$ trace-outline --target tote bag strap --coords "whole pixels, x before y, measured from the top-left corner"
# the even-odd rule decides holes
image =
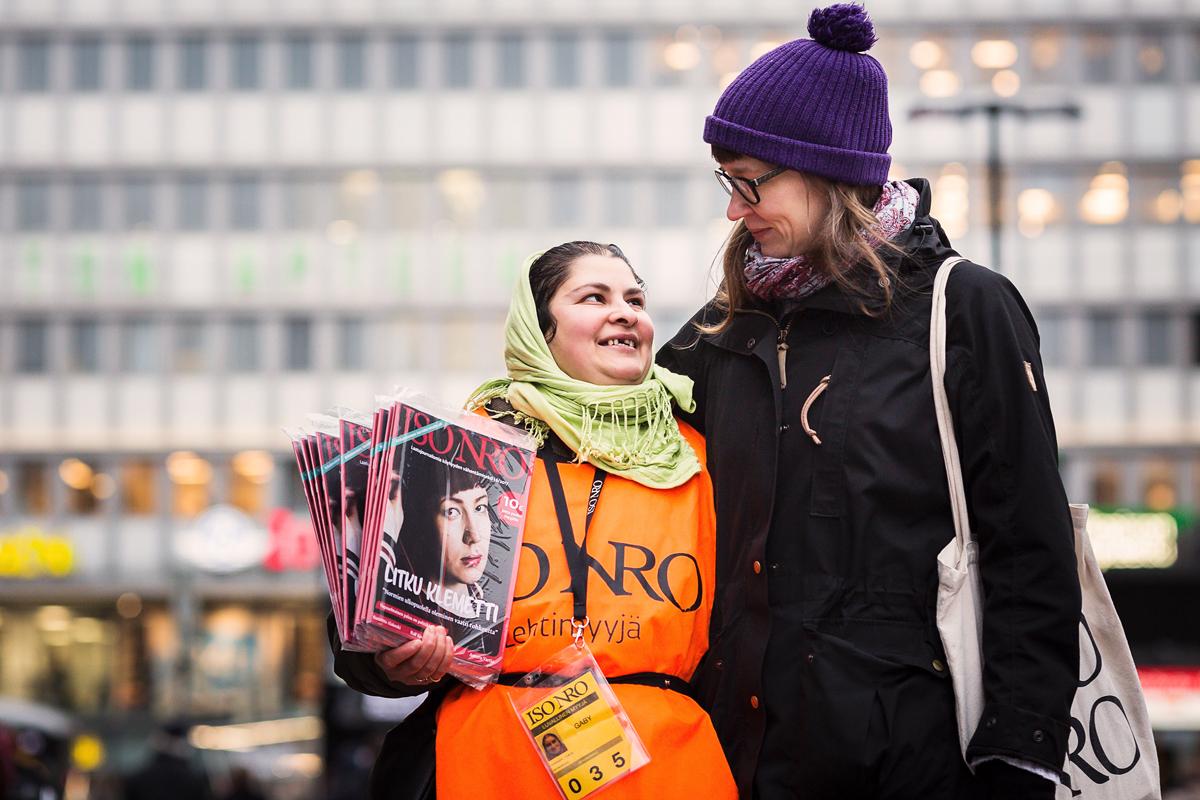
[[[934,403],[945,467],[959,553],[963,551],[971,538],[960,459],[948,397],[945,386],[946,352],[946,286],[952,269],[959,263],[966,260],[959,257],[950,257],[939,267],[934,284],[931,312],[930,337],[930,362]]]

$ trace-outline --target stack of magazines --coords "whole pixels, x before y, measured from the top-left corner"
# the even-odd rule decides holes
[[[533,440],[522,431],[475,414],[445,408],[425,398],[407,393],[379,399],[371,416],[346,410],[312,417],[309,429],[289,432],[321,554],[338,633],[344,649],[370,652],[388,649],[420,636],[425,628],[440,625],[448,631],[456,647],[450,673],[477,688],[497,679],[506,635],[535,452]]]

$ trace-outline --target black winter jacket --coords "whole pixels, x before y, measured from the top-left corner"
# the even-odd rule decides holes
[[[718,582],[709,653],[696,678],[701,704],[710,711],[743,797],[966,797],[951,688],[935,623],[936,555],[955,536],[930,384],[928,339],[932,281],[939,265],[954,252],[930,211],[928,183],[914,179],[921,196],[917,219],[898,242],[906,255],[889,256],[900,272],[894,303],[886,311],[875,286],[862,302],[833,286],[786,307],[742,310],[722,333],[700,336],[690,322],[658,354],[658,363],[694,378],[697,410],[684,418],[705,434],[718,516]],[[970,744],[969,757],[1004,754],[1060,771],[1065,759],[1070,705],[1077,681],[1080,599],[1068,505],[1057,468],[1057,448],[1032,315],[1011,282],[993,271],[968,263],[958,265],[948,284],[947,386],[963,465],[973,535],[978,540],[984,592],[985,712]],[[802,406],[827,375],[828,389],[813,401],[806,417],[820,444],[802,430]],[[723,313],[710,303],[692,321],[718,322]]]

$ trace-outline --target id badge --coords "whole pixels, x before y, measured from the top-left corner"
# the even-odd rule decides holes
[[[575,800],[591,795],[648,763],[650,759],[625,712],[586,645],[571,644],[535,670],[522,677],[510,694],[510,699],[530,743],[566,800]]]

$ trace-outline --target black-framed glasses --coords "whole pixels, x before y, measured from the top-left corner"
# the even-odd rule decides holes
[[[722,169],[715,169],[714,173],[718,181],[727,194],[731,197],[735,190],[748,204],[755,205],[759,203],[761,199],[758,187],[787,170],[787,167],[778,167],[755,178],[745,178],[730,175]]]

